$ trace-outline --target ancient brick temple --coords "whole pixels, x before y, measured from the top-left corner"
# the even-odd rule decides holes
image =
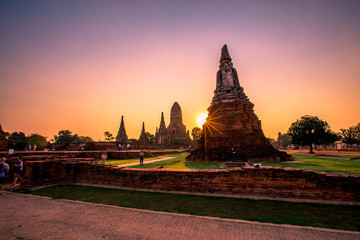
[[[160,127],[156,129],[155,140],[156,144],[165,146],[182,145],[187,145],[192,143],[189,135],[189,131],[186,130],[186,126],[183,124],[182,117],[182,113],[180,105],[176,101],[171,108],[170,119],[170,124],[166,129],[163,112],[161,116]]]
[[[116,142],[121,143],[126,143],[128,142],[128,138],[126,132],[124,124],[123,116],[122,115],[120,127],[118,133],[116,137]]]
[[[266,162],[292,160],[292,157],[286,153],[276,150],[265,136],[262,130],[260,121],[254,112],[254,104],[250,102],[239,83],[237,71],[234,67],[226,45],[223,46],[221,53],[220,64],[216,79],[216,87],[211,105],[208,109],[208,117],[203,127],[203,134],[198,147],[188,156],[187,160],[198,161],[245,161]]]
[[[2,130],[2,126],[0,124],[0,151],[7,151],[8,149],[8,142],[5,136],[5,132]]]

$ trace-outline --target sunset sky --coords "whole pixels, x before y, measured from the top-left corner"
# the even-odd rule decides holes
[[[341,0],[333,1],[264,1],[198,1],[194,0],[172,1],[133,0],[125,1],[30,1],[4,0],[0,3],[0,123],[7,132],[21,131],[27,134],[36,133],[46,136],[49,140],[60,130],[67,129],[82,136],[89,136],[95,140],[104,140],[104,132],[109,131],[116,137],[123,114],[128,138],[139,138],[143,120],[147,131],[153,133],[160,123],[161,112],[164,112],[165,124],[169,124],[171,107],[176,100],[182,109],[184,123],[189,131],[196,126],[198,116],[207,111],[212,99],[222,46],[227,45],[244,92],[255,105],[254,109],[261,122],[266,137],[276,138],[278,132],[286,132],[291,124],[303,115],[315,115],[328,122],[334,131],[357,124],[360,119],[360,1]]]

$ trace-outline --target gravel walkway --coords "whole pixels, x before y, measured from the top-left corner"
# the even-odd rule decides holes
[[[0,239],[18,240],[22,239],[26,240],[69,239],[83,240],[96,239],[161,239],[190,240],[204,239],[208,240],[235,239],[257,239],[261,240],[274,239],[298,240],[302,239],[351,240],[360,239],[360,232],[341,231],[284,225],[267,224],[261,223],[184,215],[140,210],[63,200],[54,200],[50,198],[6,192],[1,192],[0,199],[1,208],[0,225]]]

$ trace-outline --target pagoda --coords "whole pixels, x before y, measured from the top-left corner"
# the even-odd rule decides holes
[[[204,125],[201,139],[197,149],[194,150],[187,158],[187,160],[194,161],[215,161],[272,162],[292,160],[294,159],[285,152],[279,151],[273,147],[263,133],[260,121],[254,112],[254,104],[250,102],[239,82],[237,71],[234,67],[226,45],[224,45],[221,51],[220,63],[216,78],[216,87],[211,105],[208,109],[208,116]]]
[[[126,132],[124,124],[123,116],[122,115],[120,127],[118,133],[116,137],[116,142],[121,143],[126,143],[128,142],[128,138]]]

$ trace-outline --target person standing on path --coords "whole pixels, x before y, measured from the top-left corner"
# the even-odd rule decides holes
[[[140,166],[143,166],[144,155],[144,151],[142,149],[139,154],[140,162]]]
[[[104,165],[105,165],[106,161],[108,157],[106,153],[106,152],[102,154],[101,157],[101,164]]]
[[[5,163],[5,158],[1,158],[0,163],[0,189],[1,189],[4,182],[5,181],[6,173],[8,173],[9,169],[9,165]]]

